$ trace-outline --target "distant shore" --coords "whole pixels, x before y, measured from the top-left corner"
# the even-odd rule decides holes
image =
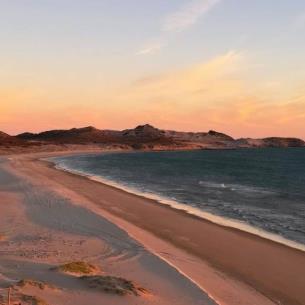
[[[58,170],[45,161],[39,161],[40,158],[54,155],[55,154],[33,155],[25,157],[14,157],[12,164],[17,170],[29,175],[44,177],[82,196],[104,211],[114,221],[124,225],[126,230],[132,228],[133,235],[142,236],[141,242],[146,243],[142,231],[150,234],[152,239],[156,238],[207,263],[209,268],[214,267],[224,273],[228,277],[249,285],[275,302],[280,301],[285,304],[293,304],[297,305],[305,303],[305,294],[303,289],[305,285],[305,253],[289,247],[237,229],[224,227],[160,204],[148,199],[137,196],[80,176]],[[208,280],[199,276],[197,269],[193,270],[186,264],[178,267],[191,278],[199,282],[202,287],[207,286],[213,296],[224,301],[229,301],[214,287],[209,287]],[[148,245],[155,251],[154,246]]]
[[[229,135],[212,130],[205,132],[186,132],[160,129],[148,124],[143,124],[131,129],[117,130],[103,130],[90,126],[80,128],[62,129],[50,130],[38,133],[25,132],[15,136],[10,135],[0,131],[0,154],[7,154],[16,153],[71,150],[84,149],[94,149],[149,150],[183,150],[206,149],[221,149],[254,148],[279,147],[285,148],[290,147],[305,147],[305,142],[301,139],[288,137],[271,137],[255,139],[253,138],[243,138],[235,139]]]

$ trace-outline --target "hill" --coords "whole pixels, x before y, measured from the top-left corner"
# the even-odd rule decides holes
[[[79,128],[74,128],[67,130],[55,130],[45,131],[37,134],[33,133],[28,133],[28,132],[17,135],[19,139],[34,141],[53,142],[59,143],[61,144],[65,143],[69,144],[73,143],[78,144],[97,143],[101,143],[112,142],[116,136],[118,132],[114,131],[100,130],[90,126],[89,127]]]
[[[253,147],[253,148],[258,147],[305,147],[305,143],[303,140],[296,138],[275,137],[266,137],[268,138],[257,139],[253,139],[249,138],[241,139],[236,140],[237,146],[240,147],[250,148]]]
[[[24,141],[16,137],[12,136],[9,135],[5,133],[0,131],[0,146],[4,146],[17,145],[24,144]]]
[[[113,130],[101,130],[91,126],[79,128],[51,130],[38,133],[32,133],[26,132],[13,137],[3,133],[0,134],[0,141],[3,143],[10,143],[15,144],[26,143],[29,145],[44,145],[48,144],[57,145],[65,145],[69,144],[76,145],[120,145],[124,148],[130,147],[136,149],[190,149],[219,148],[221,149],[273,147],[305,147],[305,141],[295,138],[273,137],[258,139],[246,138],[236,139],[226,134],[217,131],[211,130],[207,132],[186,132],[160,129],[148,124],[144,124],[131,129],[126,129],[121,131]]]
[[[108,130],[100,130],[93,127],[75,128],[67,130],[51,130],[35,134],[26,132],[16,136],[20,139],[34,141],[40,141],[62,143],[78,143],[76,144],[84,143],[125,143],[129,144],[138,143],[146,143],[157,142],[169,144],[176,142],[213,143],[219,142],[223,143],[228,142],[234,142],[233,138],[225,134],[214,131],[210,131],[206,133],[202,132],[197,133],[193,132],[181,132],[166,130],[162,130],[154,127],[148,124],[140,125],[132,129],[128,129],[120,131]]]

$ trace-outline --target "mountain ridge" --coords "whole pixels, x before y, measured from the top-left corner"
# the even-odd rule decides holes
[[[205,132],[188,132],[160,129],[149,124],[139,125],[134,128],[121,130],[98,129],[92,126],[78,128],[49,130],[37,133],[24,132],[16,136],[11,136],[0,131],[0,144],[11,145],[25,144],[30,145],[38,145],[55,144],[59,145],[66,144],[79,144],[83,145],[88,144],[111,145],[125,145],[135,149],[151,149],[160,147],[177,148],[221,148],[248,148],[271,147],[305,147],[305,143],[302,139],[286,137],[268,137],[259,139],[245,138],[235,139],[227,134],[212,130]]]

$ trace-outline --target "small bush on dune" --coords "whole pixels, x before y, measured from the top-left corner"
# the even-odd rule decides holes
[[[23,302],[26,302],[26,304],[31,305],[49,305],[48,303],[41,299],[35,296],[27,295],[22,295],[22,298],[21,298]]]
[[[82,276],[80,279],[86,282],[90,288],[92,288],[108,293],[119,295],[132,295],[139,296],[143,294],[148,294],[148,291],[145,289],[136,285],[136,284],[131,281],[127,280],[123,278],[111,276]]]
[[[22,288],[28,286],[36,287],[42,290],[46,288],[53,288],[51,289],[57,288],[54,286],[40,281],[29,279],[22,279],[16,284],[17,286]]]
[[[65,264],[59,266],[55,268],[51,268],[62,272],[70,273],[81,274],[91,274],[97,271],[97,269],[94,265],[84,262],[80,261],[76,261],[78,262],[72,262]]]

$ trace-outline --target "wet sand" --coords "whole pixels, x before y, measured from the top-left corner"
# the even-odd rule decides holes
[[[14,171],[40,183],[40,187],[44,186],[71,197],[82,199],[83,203],[91,204],[92,209],[99,210],[106,218],[119,225],[164,259],[173,264],[200,286],[221,304],[272,304],[271,300],[275,303],[297,305],[305,304],[305,253],[289,247],[237,229],[225,227],[213,223],[160,204],[154,201],[134,195],[86,178],[58,170],[46,162],[37,160],[40,156],[31,155],[24,157],[12,157],[9,165]]]

